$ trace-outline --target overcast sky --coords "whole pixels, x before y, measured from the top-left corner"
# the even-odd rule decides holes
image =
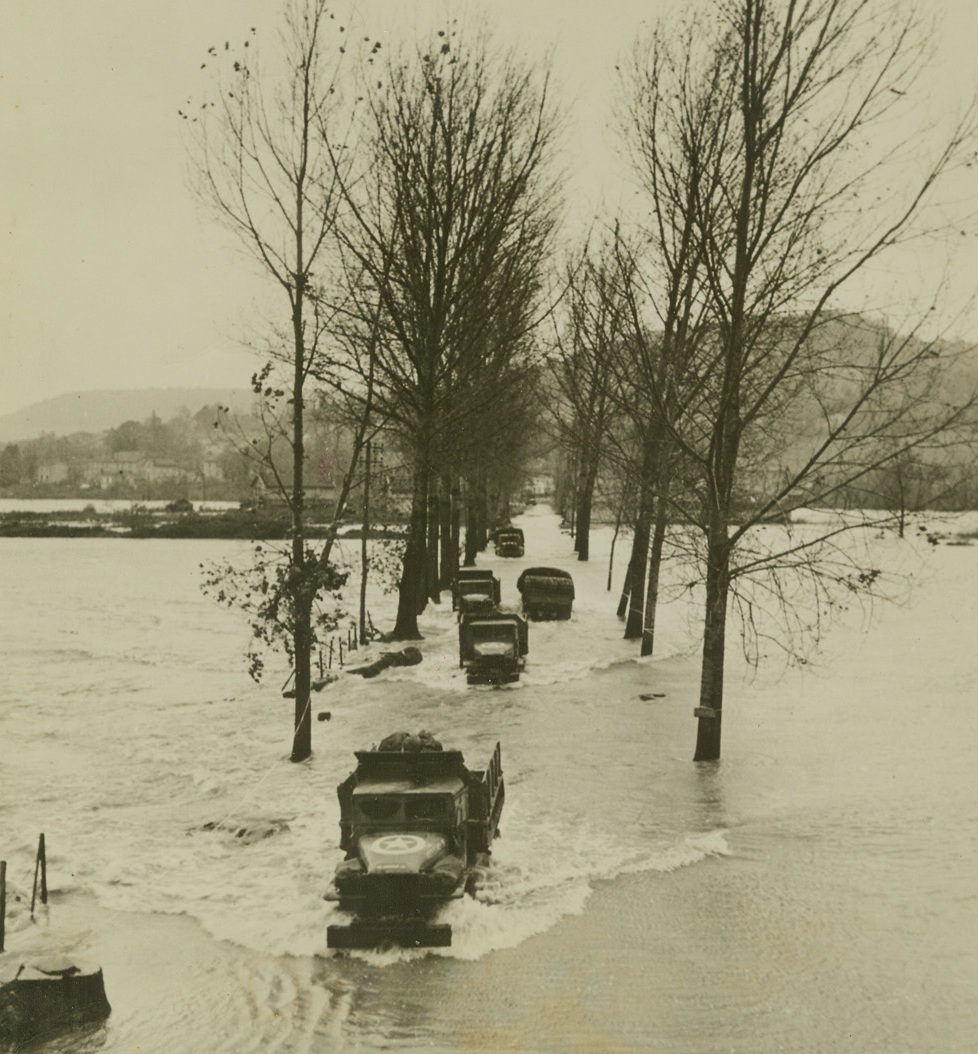
[[[238,343],[254,329],[257,285],[253,267],[202,214],[187,187],[185,150],[177,110],[200,86],[200,64],[209,45],[228,39],[243,39],[254,25],[259,41],[273,37],[280,8],[274,0],[0,0],[0,186],[4,244],[0,259],[0,414],[52,396],[78,390],[156,386],[247,386],[254,364]],[[506,41],[516,43],[534,61],[552,52],[556,86],[570,113],[564,164],[577,175],[571,185],[572,213],[579,221],[621,192],[614,143],[608,131],[615,65],[643,25],[683,3],[673,0],[360,0],[357,17],[366,31],[390,44],[448,13],[480,12]],[[922,88],[934,125],[978,90],[978,0],[933,0],[924,6],[938,19],[934,56]],[[949,267],[952,304],[959,305],[978,280],[978,229],[972,219],[952,246],[922,247],[893,264],[893,282],[922,281]],[[958,200],[978,203],[978,163],[953,190]],[[978,337],[974,316],[955,323],[955,335]]]

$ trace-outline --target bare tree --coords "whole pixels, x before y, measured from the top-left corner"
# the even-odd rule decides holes
[[[809,590],[873,587],[874,569],[839,568],[844,549],[829,538],[789,537],[780,548],[757,545],[756,524],[803,501],[827,500],[842,486],[918,445],[945,435],[963,421],[970,394],[945,407],[927,399],[945,357],[943,344],[882,334],[870,352],[853,362],[853,339],[836,340],[847,317],[835,307],[837,296],[887,250],[912,233],[934,184],[952,166],[969,130],[959,124],[917,184],[904,193],[879,193],[891,156],[885,145],[874,150],[871,135],[905,100],[921,58],[911,23],[874,0],[736,0],[715,5],[716,18],[679,37],[680,53],[663,33],[653,41],[651,91],[644,104],[660,108],[655,153],[678,162],[690,207],[670,221],[690,241],[696,288],[705,290],[706,326],[689,359],[702,381],[693,405],[669,424],[670,439],[697,470],[703,500],[695,520],[702,530],[706,602],[696,761],[719,758],[728,600],[734,594],[748,620],[762,580],[787,621],[793,594],[778,570],[806,579]],[[780,458],[804,407],[825,408],[791,464]],[[828,381],[844,373],[848,384],[842,392]],[[779,458],[774,480],[763,471],[772,458]],[[737,594],[736,584],[749,580],[754,586]]]
[[[342,142],[349,120],[340,88],[339,63],[345,30],[334,21],[324,0],[291,0],[285,11],[280,50],[267,69],[259,64],[254,34],[233,49],[229,43],[210,47],[207,65],[217,69],[210,94],[198,109],[183,111],[191,137],[191,158],[199,197],[236,236],[281,294],[284,310],[269,347],[267,364],[253,378],[254,391],[262,398],[267,428],[264,460],[289,511],[291,522],[289,549],[280,553],[260,547],[257,567],[265,600],[254,609],[256,637],[284,644],[294,669],[295,718],[291,760],[302,761],[311,754],[311,656],[319,620],[313,616],[319,594],[340,583],[330,559],[334,531],[317,551],[306,538],[306,426],[307,382],[321,369],[334,312],[321,293],[340,203],[339,171],[328,136]],[[284,441],[291,453],[289,466],[284,470],[272,454],[275,444]],[[217,590],[226,599],[248,597],[248,590]],[[336,513],[340,515],[351,475],[347,472]],[[355,458],[364,439],[361,427],[353,443]]]
[[[431,503],[439,477],[487,437],[473,433],[472,426],[508,401],[522,380],[510,365],[526,352],[555,218],[554,189],[546,174],[554,123],[544,82],[511,58],[493,58],[484,40],[467,50],[449,33],[440,33],[422,53],[390,59],[385,80],[369,92],[367,124],[361,130],[362,170],[344,185],[350,217],[344,244],[351,265],[363,273],[362,287],[381,304],[381,332],[376,355],[376,401],[409,450],[413,466],[412,508],[394,634],[399,640],[419,637],[417,617],[437,585],[436,505]],[[352,358],[349,374],[363,376],[364,361]]]
[[[588,561],[592,508],[599,469],[612,421],[613,358],[623,339],[622,326],[628,324],[627,315],[615,294],[615,258],[612,246],[607,244],[595,250],[586,248],[580,261],[570,267],[567,279],[566,316],[556,334],[550,372],[555,390],[549,403],[557,440],[565,451],[574,474],[573,497],[575,505],[573,516],[575,547],[580,561]]]

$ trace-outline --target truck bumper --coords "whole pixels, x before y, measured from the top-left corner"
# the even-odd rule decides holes
[[[430,923],[422,919],[370,919],[355,921],[347,925],[331,925],[327,927],[327,947],[334,949],[365,949],[389,946],[413,948],[430,947],[450,947],[452,940],[451,925]]]

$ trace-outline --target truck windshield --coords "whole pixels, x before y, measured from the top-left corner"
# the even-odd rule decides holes
[[[360,820],[378,822],[414,822],[424,820],[449,820],[451,798],[445,796],[425,795],[411,795],[399,796],[389,795],[357,799],[357,807]]]
[[[515,627],[509,623],[501,623],[497,626],[481,624],[473,627],[474,643],[496,642],[503,643],[512,643],[515,637]]]
[[[405,801],[405,817],[406,821],[425,820],[445,820],[449,818],[449,798],[442,796],[427,796],[412,796]]]
[[[389,820],[399,817],[401,801],[398,797],[383,797],[361,798],[357,800],[357,806],[362,818],[368,820]]]

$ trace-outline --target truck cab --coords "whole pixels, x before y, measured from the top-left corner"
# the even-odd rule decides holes
[[[499,579],[489,570],[477,568],[464,568],[459,570],[452,587],[453,609],[463,613],[471,613],[479,611],[490,611],[501,602],[501,585]]]
[[[507,557],[523,557],[525,548],[525,541],[522,529],[510,526],[505,526],[497,529],[495,533],[495,551],[498,556]]]
[[[460,667],[466,670],[469,684],[501,684],[518,680],[528,653],[528,629],[526,620],[514,613],[493,612],[463,616],[459,624],[459,649]]]

